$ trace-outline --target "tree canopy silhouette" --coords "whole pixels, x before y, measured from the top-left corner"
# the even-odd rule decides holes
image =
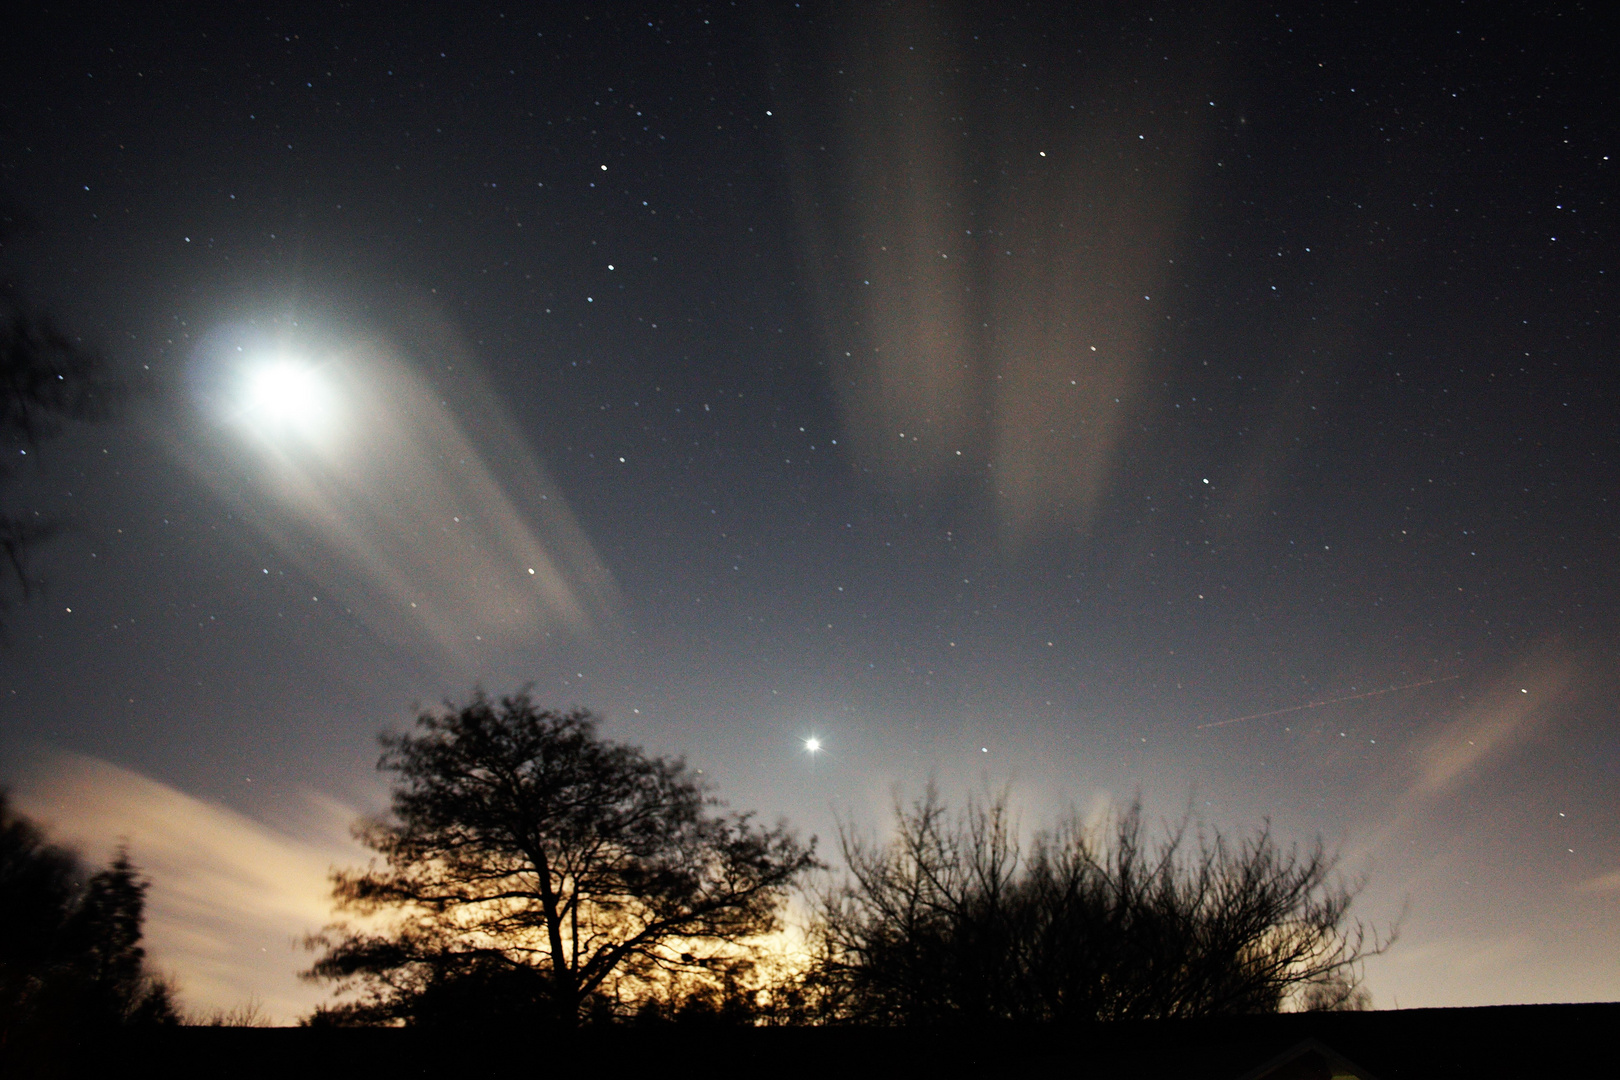
[[[12,282],[0,280],[0,448],[8,451],[7,460],[0,462],[0,482],[9,474],[12,462],[59,432],[64,422],[106,419],[123,391],[109,374],[104,360],[21,298]],[[0,511],[0,609],[4,609],[6,594],[13,588],[26,597],[35,585],[27,572],[27,554],[56,530],[59,523],[35,513],[22,514]],[[0,227],[0,241],[6,232]]]
[[[146,886],[123,850],[108,867],[89,874],[74,854],[48,842],[41,828],[12,810],[4,793],[0,791],[0,1057],[26,1040],[33,1045],[56,1038],[133,1024],[178,1022],[170,988],[146,970],[142,937]]]
[[[1133,805],[1107,828],[1088,828],[1077,822],[1036,834],[1027,852],[1022,850],[1004,798],[971,805],[953,818],[932,788],[909,808],[896,807],[896,834],[888,844],[874,844],[846,828],[839,832],[848,876],[821,896],[811,932],[816,961],[808,979],[823,1021],[883,1024],[1051,1022],[1201,1016],[1313,1008],[1365,1007],[1359,980],[1362,960],[1390,945],[1348,919],[1359,884],[1345,882],[1320,843],[1306,853],[1279,850],[1268,830],[1237,842],[1201,833],[1189,844],[1185,822],[1156,844],[1148,840],[1139,803]]]
[[[601,739],[589,712],[538,709],[525,693],[493,702],[477,692],[467,704],[420,716],[415,733],[384,736],[379,768],[394,774],[391,816],[359,826],[358,836],[381,857],[366,870],[335,873],[334,894],[341,909],[393,920],[385,931],[336,925],[309,943],[323,952],[305,976],[334,982],[355,999],[317,1011],[313,1023],[548,1022],[570,1027],[593,1015],[623,1015],[672,977],[718,972],[737,958],[736,946],[777,929],[788,888],[815,863],[812,844],[803,846],[786,827],[760,828],[746,815],[720,813],[706,785],[682,764]]]

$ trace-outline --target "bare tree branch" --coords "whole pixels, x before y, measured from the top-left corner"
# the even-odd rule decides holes
[[[1036,834],[1027,857],[1019,848],[1004,794],[951,817],[931,785],[921,800],[896,812],[896,836],[880,846],[841,826],[840,841],[848,870],[844,882],[820,895],[813,933],[817,960],[809,981],[823,1020],[882,1024],[1023,1021],[1048,1022],[1211,1015],[1364,1004],[1359,982],[1362,961],[1390,947],[1395,933],[1378,937],[1347,914],[1363,882],[1345,880],[1320,842],[1306,852],[1279,849],[1267,828],[1235,844],[1221,836],[1189,838],[1186,819],[1155,844],[1148,839],[1139,803],[1131,806],[1104,831],[1071,822]]]

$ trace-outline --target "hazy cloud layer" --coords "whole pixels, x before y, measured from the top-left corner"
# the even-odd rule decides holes
[[[146,940],[150,961],[179,980],[184,1007],[193,1011],[228,1008],[257,998],[274,1020],[288,1023],[309,1010],[324,992],[295,978],[311,959],[295,943],[332,920],[329,874],[334,866],[364,861],[365,853],[346,834],[355,812],[312,794],[298,836],[283,832],[108,762],[71,754],[48,754],[37,759],[17,789],[18,809],[44,823],[54,838],[76,846],[87,859],[103,862],[120,842],[127,844],[134,861],[150,880]]]
[[[1397,988],[1375,1001],[1379,1008],[1448,1007],[1480,1006],[1496,1004],[1611,1000],[1617,972],[1613,959],[1574,946],[1554,931],[1525,931],[1438,936],[1422,943],[1403,942],[1387,956],[1376,961],[1377,983]]]

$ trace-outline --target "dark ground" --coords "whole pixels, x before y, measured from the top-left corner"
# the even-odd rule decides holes
[[[52,1075],[148,1075],[172,1078],[203,1077],[345,1077],[590,1075],[613,1076],[918,1076],[931,1075],[1157,1077],[1243,1080],[1301,1043],[1313,1039],[1354,1065],[1364,1080],[1453,1077],[1561,1077],[1612,1075],[1614,1036],[1620,1029],[1620,1002],[1288,1015],[1096,1025],[1060,1032],[1044,1029],[1004,1029],[987,1032],[837,1029],[636,1028],[586,1032],[570,1038],[497,1043],[460,1036],[390,1030],[229,1029],[187,1028],[151,1032],[111,1047],[79,1046],[55,1059]],[[1277,1080],[1330,1075],[1308,1070],[1271,1074]]]

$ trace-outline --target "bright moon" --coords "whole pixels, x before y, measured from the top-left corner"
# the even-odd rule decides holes
[[[244,404],[247,415],[260,422],[279,427],[295,426],[309,428],[323,419],[330,405],[330,389],[312,365],[290,358],[277,358],[260,364],[249,370],[244,387]]]

